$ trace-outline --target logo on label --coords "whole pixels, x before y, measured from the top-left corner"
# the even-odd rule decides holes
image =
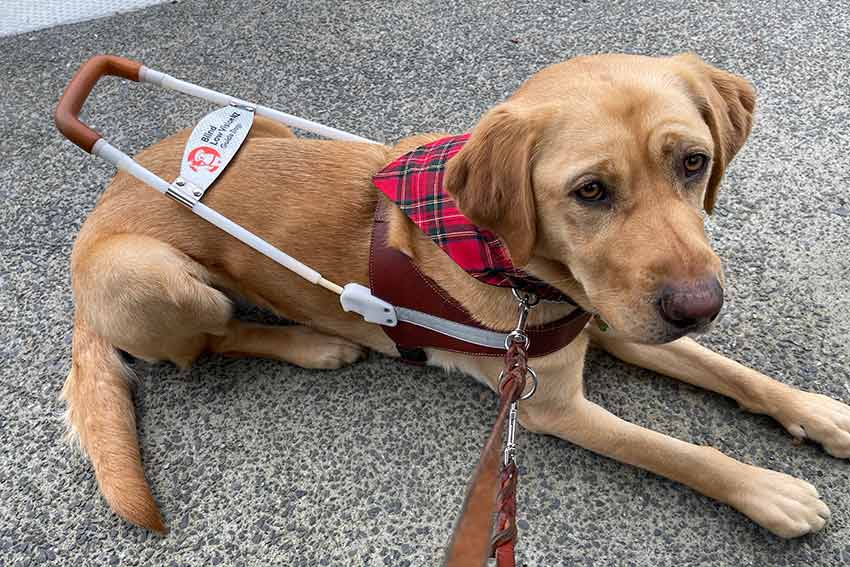
[[[211,173],[219,169],[221,162],[221,156],[219,152],[213,148],[208,146],[200,146],[195,148],[188,154],[187,159],[189,166],[192,171],[197,172],[204,169]]]

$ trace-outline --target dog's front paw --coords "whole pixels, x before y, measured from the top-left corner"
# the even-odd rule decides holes
[[[830,455],[840,458],[850,458],[850,407],[838,401],[823,395],[799,391],[794,391],[789,401],[776,418],[796,439],[807,439],[820,443]]]
[[[783,538],[792,538],[819,531],[823,528],[830,516],[829,508],[819,497],[816,488],[809,483],[782,473],[748,465],[745,465],[748,470],[729,503],[734,507],[768,530]]]

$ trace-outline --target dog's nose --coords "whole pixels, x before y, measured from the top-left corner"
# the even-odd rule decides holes
[[[663,319],[678,329],[696,328],[714,320],[720,312],[723,302],[723,290],[715,276],[700,280],[676,282],[664,288],[661,293],[658,304],[658,309]]]

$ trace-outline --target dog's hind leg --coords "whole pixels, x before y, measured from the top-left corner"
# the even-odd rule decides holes
[[[185,368],[204,350],[272,357],[308,367],[334,368],[359,357],[363,350],[352,343],[299,326],[281,327],[262,326],[232,321],[232,302],[220,291],[211,286],[207,269],[167,243],[143,235],[121,234],[95,240],[84,227],[75,246],[71,267],[76,307],[71,369],[62,392],[68,407],[68,429],[91,460],[100,489],[113,511],[134,524],[159,532],[166,530],[143,474],[137,437],[131,387],[118,349],[145,360],[167,360]]]
[[[247,323],[232,319],[232,305],[224,293],[210,286],[211,277],[205,268],[166,243],[147,237],[135,235],[119,235],[102,242],[88,255],[86,269],[74,268],[78,307],[93,315],[93,326],[115,346],[139,358],[151,361],[166,360],[186,368],[201,353],[206,351],[235,356],[252,356],[277,359],[307,368],[336,368],[355,361],[363,355],[363,349],[348,340],[319,332],[301,325],[275,326]]]
[[[227,333],[221,336],[210,336],[208,343],[208,350],[230,356],[251,356],[281,360],[304,368],[325,369],[334,369],[356,361],[364,355],[364,348],[343,338],[322,333],[301,325],[273,326],[249,323],[233,320],[227,325]]]
[[[819,394],[800,391],[729,359],[702,346],[687,337],[664,345],[645,345],[616,340],[596,330],[591,330],[593,342],[622,360],[733,398],[744,408],[752,412],[769,415],[781,423],[793,437],[819,442],[829,454],[839,458],[850,458],[850,407],[840,402]]]
[[[232,303],[224,293],[210,285],[211,277],[204,267],[167,243],[142,235],[120,234],[91,243],[82,236],[76,245],[72,259],[72,275],[77,314],[99,335],[121,350],[148,361],[169,361],[185,369],[206,349],[208,336],[225,335],[233,310]]]

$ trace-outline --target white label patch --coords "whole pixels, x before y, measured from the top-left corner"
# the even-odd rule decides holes
[[[241,107],[228,106],[209,113],[203,118],[194,129],[186,145],[181,166],[180,176],[202,193],[214,182],[236,154],[247,136],[253,123],[254,112]]]

